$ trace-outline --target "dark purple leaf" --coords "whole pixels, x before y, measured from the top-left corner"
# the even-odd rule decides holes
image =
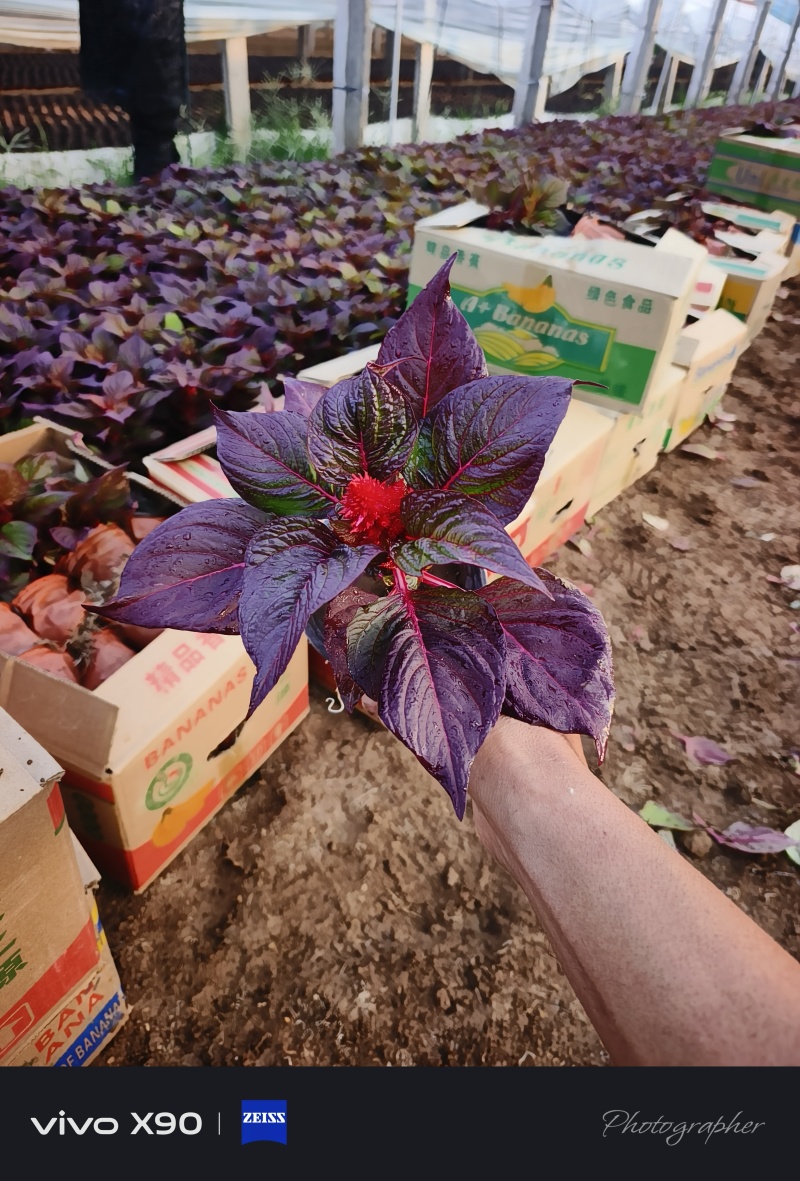
[[[724,765],[736,757],[730,754],[712,740],[704,737],[683,735],[675,732],[670,732],[672,736],[683,743],[687,755],[691,760],[700,765]]]
[[[274,414],[237,413],[216,411],[215,415],[217,427],[217,454],[225,474],[234,489],[246,500],[264,511],[287,515],[325,516],[335,507],[335,498],[318,486],[308,455],[305,438],[306,424],[302,416],[290,413]]]
[[[335,533],[324,523],[303,518],[282,517],[271,521],[254,535],[247,549],[244,582],[239,608],[240,631],[244,644],[256,666],[249,713],[253,712],[275,685],[288,664],[312,614],[350,586],[381,551],[370,545],[352,547],[341,544]]]
[[[384,381],[379,375],[368,368],[362,373],[338,383],[326,391],[313,410],[308,423],[308,449],[315,466],[323,479],[338,487],[344,487],[354,475],[365,474],[384,482],[402,468],[413,446],[417,429],[413,412],[403,395]]]
[[[542,724],[561,733],[585,733],[593,739],[601,762],[605,755],[614,701],[611,648],[603,618],[589,599],[576,589],[566,586],[546,570],[538,572],[552,595],[550,599],[511,579],[502,578],[490,583],[477,594],[493,607],[506,635],[507,661],[507,683],[505,712],[524,721]]]
[[[284,377],[283,382],[285,394],[284,409],[288,412],[296,413],[308,418],[319,400],[325,393],[328,387],[315,383],[291,377]]]
[[[351,676],[378,705],[379,718],[405,744],[449,793],[458,817],[463,818],[470,768],[476,752],[499,716],[505,689],[505,643],[502,629],[492,610],[475,594],[456,590],[422,587],[412,592],[394,593],[357,612],[348,628],[347,661]]]
[[[333,671],[342,702],[351,713],[362,696],[362,691],[350,675],[347,663],[347,628],[358,611],[376,601],[377,596],[356,586],[351,586],[330,602],[325,615],[324,640],[326,655]]]
[[[456,562],[482,566],[495,573],[512,577],[548,594],[542,581],[534,570],[529,567],[517,546],[505,531],[495,515],[474,498],[448,492],[434,491],[409,493],[402,502],[400,516],[411,540],[404,541],[393,548],[391,557],[406,574],[419,576],[423,569],[434,564]]]
[[[530,498],[539,477],[547,451],[566,412],[573,382],[562,378],[507,375],[482,378],[447,394],[424,423],[407,468],[408,481],[416,488],[433,487],[480,498],[505,525],[514,520]]]
[[[693,818],[719,843],[746,853],[759,854],[775,853],[800,846],[800,842],[794,840],[784,833],[766,826],[752,826],[742,821],[734,822],[726,830],[720,831],[705,823],[696,813]]]
[[[123,623],[152,628],[172,627],[192,631],[237,634],[239,630],[237,611],[243,580],[246,549],[252,537],[270,519],[257,509],[239,500],[221,499],[190,505],[161,524],[137,545],[122,572],[119,596],[107,604],[91,609],[106,618]]]
[[[483,354],[468,324],[450,297],[449,274],[455,259],[454,254],[419,294],[384,338],[377,359],[377,367],[390,366],[385,375],[388,382],[402,391],[420,419],[429,413],[447,393],[489,373]]]

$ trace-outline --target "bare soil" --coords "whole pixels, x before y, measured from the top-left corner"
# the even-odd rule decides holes
[[[459,825],[445,794],[391,736],[359,717],[327,713],[323,692],[314,690],[311,716],[142,897],[130,897],[108,882],[100,888],[99,908],[133,1013],[99,1064],[601,1064],[607,1057],[518,887],[482,852],[469,814]],[[798,593],[766,580],[797,560],[800,286],[796,283],[777,303],[777,314],[741,361],[723,405],[737,416],[733,433],[706,424],[693,438],[722,452],[721,460],[706,460],[678,450],[583,529],[593,548],[589,557],[568,545],[547,564],[557,572],[591,587],[612,631],[619,702],[603,782],[635,810],[649,799],[722,827],[737,819],[782,828],[800,816],[800,782],[786,757],[798,744],[798,678],[800,659]],[[680,852],[795,956],[800,956],[800,870],[784,854],[755,857],[715,846],[702,859]],[[713,737],[736,757],[725,767],[698,767],[669,731]],[[668,519],[669,532],[658,532],[643,522],[644,512]],[[730,479],[747,475],[763,481],[757,488],[734,487]],[[681,552],[670,543],[685,538],[691,548]]]

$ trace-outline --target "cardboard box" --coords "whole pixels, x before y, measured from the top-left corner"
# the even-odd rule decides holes
[[[455,250],[458,256],[450,276],[453,298],[474,331],[492,372],[516,372],[531,375],[561,375],[575,380],[601,383],[605,390],[576,387],[575,398],[629,413],[642,413],[659,370],[669,364],[672,348],[689,310],[696,279],[708,253],[705,248],[673,230],[654,247],[624,241],[530,236],[487,229],[476,224],[489,210],[470,201],[416,223],[410,275],[410,301]]]
[[[208,453],[216,444],[216,429],[212,427],[146,457],[144,463],[150,478],[155,484],[168,490],[186,504],[204,500],[237,496],[227,480],[217,459]]]
[[[769,316],[788,265],[786,256],[768,252],[750,260],[743,258],[709,258],[709,268],[721,270],[726,277],[718,306],[747,324],[747,340],[751,341],[761,330]]]
[[[298,372],[296,378],[330,387],[343,379],[361,372],[369,362],[376,360],[381,347],[379,343],[357,350],[351,351],[341,356],[312,366]]]
[[[725,132],[716,143],[706,182],[706,188],[710,191],[767,211],[782,210],[800,219],[800,139],[796,136],[759,136],[747,134],[742,128],[733,128]]]
[[[88,1065],[98,1056],[126,1020],[128,1012],[116,969],[106,945],[101,951],[97,967],[66,994],[43,1022],[28,1036],[14,1047],[7,1058],[0,1065],[15,1066],[58,1066],[76,1067]]]
[[[0,1063],[7,1064],[14,1050],[100,962],[96,936],[65,815],[59,785],[62,769],[4,710],[0,710],[0,904]]]
[[[687,381],[699,390],[706,390],[712,386],[729,381],[748,336],[747,328],[737,317],[722,309],[717,309],[697,320],[682,331],[676,344],[673,361],[675,365],[685,368]]]
[[[93,924],[99,959],[94,969],[62,997],[41,1023],[11,1046],[1,1064],[11,1066],[86,1066],[104,1049],[127,1018],[129,1012],[98,913],[94,893],[99,881],[99,874],[76,838],[71,834],[73,847],[83,885],[85,904]]]
[[[788,253],[796,223],[795,217],[782,211],[764,212],[751,207],[718,202],[704,202],[700,208],[711,217],[729,222],[732,228],[730,232],[717,231],[716,237],[727,244],[754,254],[771,253]]]
[[[588,507],[587,515],[592,516],[622,492],[655,467],[667,433],[670,428],[679,393],[686,380],[686,370],[675,365],[661,372],[657,385],[648,401],[647,411],[641,416],[611,413],[613,425],[601,459]]]
[[[166,630],[92,692],[0,653],[0,704],[65,767],[64,797],[70,822],[99,869],[139,892],[183,849],[194,834],[259,767],[308,713],[307,646],[303,640],[280,682],[249,720],[245,721],[254,671],[240,638]],[[42,426],[0,437],[0,463],[41,450]]]
[[[542,472],[531,499],[515,521],[507,526],[507,531],[518,546],[529,565],[538,566],[572,536],[584,523],[605,447],[611,434],[614,421],[612,416],[595,407],[573,400],[548,452]]]
[[[680,388],[669,429],[664,441],[663,450],[667,452],[673,451],[697,429],[719,403],[729,383],[723,382],[707,389],[701,389],[687,381]]]

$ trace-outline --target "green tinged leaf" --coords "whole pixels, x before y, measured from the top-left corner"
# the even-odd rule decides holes
[[[678,814],[665,809],[654,801],[650,800],[639,810],[639,814],[651,827],[670,829],[681,831],[690,831],[694,829],[695,825]]]
[[[37,539],[37,531],[35,526],[27,522],[17,521],[10,521],[0,528],[0,555],[21,560],[31,560]]]

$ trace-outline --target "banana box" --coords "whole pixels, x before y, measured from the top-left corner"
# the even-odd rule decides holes
[[[99,883],[99,874],[74,835],[70,834],[85,894],[85,902],[92,921],[98,956],[98,962],[83,979],[69,987],[43,1020],[12,1046],[0,1065],[18,1066],[84,1066],[93,1061],[107,1045],[127,1018],[129,1012],[97,909],[94,893]]]
[[[592,516],[655,467],[667,433],[671,426],[679,395],[686,382],[686,370],[676,365],[671,365],[659,375],[658,383],[642,416],[605,412],[612,416],[613,426],[602,456],[589,503],[587,516]]]
[[[584,523],[604,452],[613,428],[612,416],[593,406],[573,400],[548,452],[543,469],[533,495],[517,519],[507,526],[507,531],[518,546],[529,565],[538,566],[572,536]]]
[[[800,217],[800,129],[796,124],[773,134],[751,135],[744,127],[726,129],[717,141],[706,179],[706,190],[769,212],[780,210]]]
[[[685,381],[681,387],[673,412],[672,420],[664,440],[663,451],[672,452],[691,435],[713,412],[720,402],[728,386],[729,382],[723,382],[704,390]]]
[[[95,929],[64,809],[59,783],[63,768],[5,711],[0,709],[0,942],[0,1066],[8,1065],[42,1022],[85,977],[97,969],[100,958]]]
[[[62,791],[70,824],[98,869],[136,891],[144,889],[186,845],[228,798],[252,775],[308,713],[308,672],[306,643],[303,638],[282,679],[250,718],[245,721],[255,669],[238,636],[209,635],[166,629],[94,691],[59,679],[16,658],[0,653],[0,704],[64,769]],[[0,461],[10,462],[60,444],[58,428],[37,424],[0,437]]]
[[[690,308],[696,280],[708,256],[705,247],[672,229],[654,246],[625,241],[531,236],[490,229],[482,224],[490,210],[474,202],[463,203],[416,223],[410,273],[409,302],[454,252],[457,257],[450,275],[452,297],[475,333],[491,371],[563,376],[579,382],[599,383],[603,389],[576,386],[575,398],[621,412],[643,414],[661,371],[669,366],[674,345]]]

